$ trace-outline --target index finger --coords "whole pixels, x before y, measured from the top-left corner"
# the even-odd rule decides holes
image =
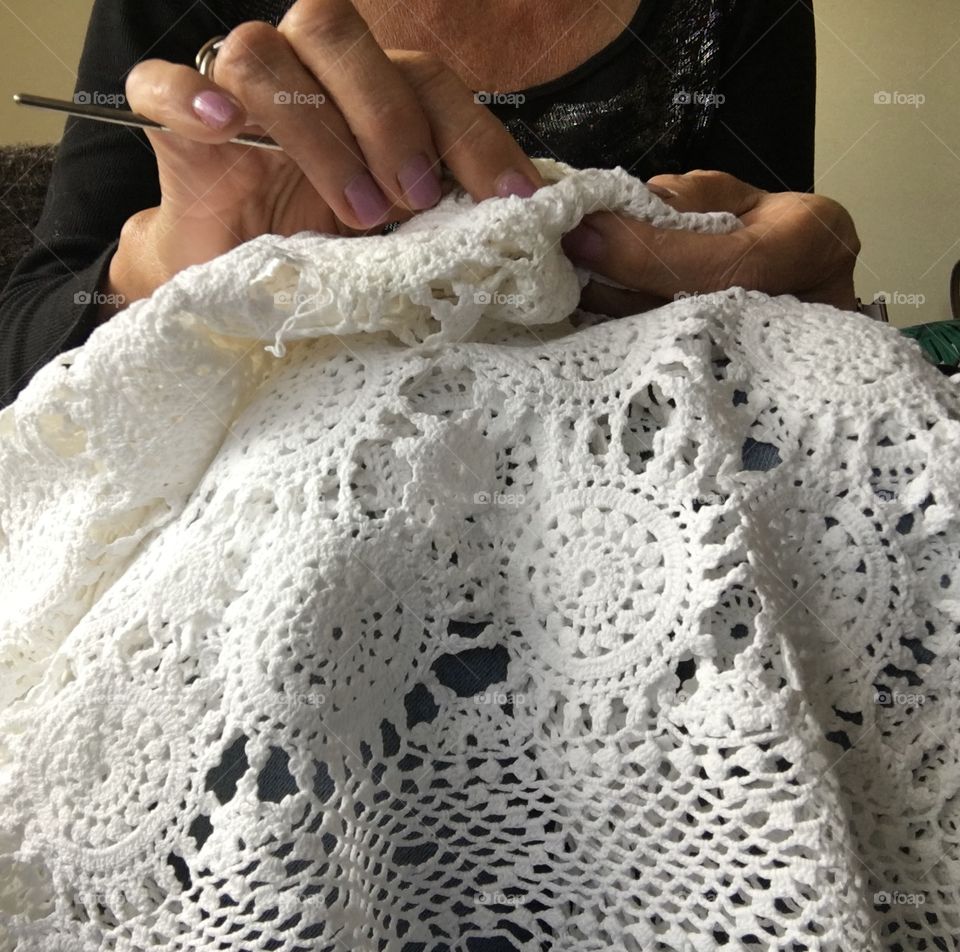
[[[757,277],[746,273],[755,263],[755,257],[750,254],[759,239],[756,232],[746,227],[727,234],[709,234],[680,229],[661,228],[612,212],[599,212],[587,216],[577,230],[577,239],[571,240],[572,232],[563,238],[563,249],[580,264],[629,288],[650,293],[669,299],[681,293],[708,293],[727,289],[735,283],[747,287],[756,285]]]
[[[378,44],[364,19],[349,0],[298,0],[283,17],[276,29],[286,40],[300,62],[330,96],[362,154],[361,158],[383,192],[394,204],[416,210],[432,206],[439,199],[440,187],[436,156],[429,125],[415,93]]]
[[[439,57],[423,52],[392,50],[387,53],[399,68],[415,91],[428,119],[439,156],[463,187],[475,201],[510,195],[528,196],[545,183],[531,160],[492,112],[477,101],[473,92]]]

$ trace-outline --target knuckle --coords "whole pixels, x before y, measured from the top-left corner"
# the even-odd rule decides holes
[[[432,52],[420,51],[414,51],[406,54],[400,61],[411,83],[416,87],[437,87],[445,84],[450,85],[456,78],[453,72],[439,55]]]
[[[735,177],[728,173],[717,170],[696,169],[689,172],[683,177],[701,189],[716,192],[726,191],[740,183]]]
[[[155,67],[155,61],[149,60],[142,60],[134,65],[127,75],[125,83],[125,88],[128,92],[138,87],[148,72]]]
[[[724,181],[732,178],[731,174],[718,170],[697,169],[689,171],[689,175],[698,177],[705,180]]]
[[[153,103],[158,91],[163,92],[162,86],[169,87],[169,81],[164,82],[164,77],[169,76],[169,64],[159,60],[144,60],[137,63],[128,73],[125,83],[125,92],[129,101],[141,104],[146,109],[148,103]]]
[[[853,267],[860,253],[861,245],[853,220],[846,208],[835,200],[815,194],[797,194],[796,201],[801,213],[796,227],[797,243],[810,250],[811,257],[818,248],[822,258],[823,248],[828,252],[828,263],[835,263],[838,268]]]
[[[856,229],[851,222],[851,228],[846,245],[854,261],[859,258],[862,248],[862,242]]]
[[[510,135],[498,120],[481,105],[477,105],[478,116],[463,133],[461,138],[457,145],[458,149],[481,156],[501,152],[512,145],[518,149]]]
[[[277,31],[265,21],[247,21],[234,28],[227,36],[217,54],[215,69],[218,80],[226,72],[242,75],[259,70],[271,50],[275,49],[278,36]]]
[[[842,251],[855,259],[861,251],[861,242],[854,221],[845,207],[835,200],[821,197],[825,210],[823,216],[829,224],[830,229],[837,238]]]
[[[397,97],[385,96],[371,100],[363,106],[363,124],[376,132],[379,139],[394,139],[399,136],[405,136],[420,126],[418,111],[410,104]]]
[[[686,184],[683,176],[666,173],[654,176],[647,180],[647,184],[653,184],[676,190]]]
[[[306,43],[318,41],[323,44],[336,46],[341,43],[354,41],[358,33],[358,17],[350,4],[338,2],[338,0],[297,0],[284,17],[281,28],[283,32],[293,38]]]
[[[697,210],[706,211],[725,210],[740,214],[748,210],[755,204],[762,192],[732,174],[718,170],[705,170],[697,169],[684,176],[688,183],[690,197],[696,204]]]

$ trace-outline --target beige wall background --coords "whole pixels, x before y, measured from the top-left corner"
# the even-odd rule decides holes
[[[92,2],[88,0],[0,0],[0,144],[19,142],[41,143],[58,141],[62,133],[65,118],[17,105],[12,102],[12,94],[20,91],[69,99],[74,89],[77,68]]]
[[[819,120],[817,159],[817,189],[843,202],[853,213],[864,246],[857,275],[858,292],[865,301],[886,291],[893,322],[902,326],[949,317],[948,280],[953,264],[960,259],[960,4],[955,0],[815,0],[819,41]],[[57,141],[62,131],[63,119],[14,105],[9,96],[19,90],[68,98],[72,91],[90,4],[89,0],[0,0],[0,58],[3,80],[0,86],[0,143]]]
[[[863,246],[857,273],[857,293],[868,302],[878,292],[888,292],[891,321],[901,326],[950,318],[949,274],[960,257],[960,4],[955,0],[814,0],[818,21],[819,86],[817,166],[817,190],[838,199],[852,211]]]

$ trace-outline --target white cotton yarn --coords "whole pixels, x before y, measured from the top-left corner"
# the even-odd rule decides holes
[[[587,212],[609,207],[671,227],[728,230],[730,218],[678,216],[622,170],[579,170],[542,162],[553,183],[530,198],[473,203],[459,192],[390,235],[359,239],[265,236],[179,276],[41,370],[0,423],[0,949],[55,950],[634,950],[954,950],[960,930],[957,737],[960,611],[960,402],[955,391],[896,330],[829,308],[739,290],[685,299],[645,315],[593,323],[574,310],[584,278],[559,251],[558,238]]]

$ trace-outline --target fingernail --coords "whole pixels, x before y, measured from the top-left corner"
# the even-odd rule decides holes
[[[524,198],[530,197],[536,191],[536,187],[524,174],[512,169],[501,174],[496,181],[495,188],[496,194],[500,197],[518,196]]]
[[[596,261],[602,256],[605,242],[603,235],[596,229],[582,221],[577,227],[563,236],[561,243],[564,250],[571,258],[587,261]]]
[[[369,173],[363,172],[353,178],[344,189],[344,195],[363,227],[371,227],[383,221],[390,211],[391,205],[379,187]]]
[[[668,188],[658,185],[647,183],[647,187],[650,192],[664,200],[676,197],[678,193]]]
[[[240,105],[222,94],[212,90],[205,90],[195,96],[192,102],[193,111],[202,122],[209,127],[219,130],[225,127],[237,118],[240,113]]]
[[[405,163],[397,175],[398,181],[407,199],[415,209],[425,209],[433,206],[441,199],[441,186],[438,172],[425,154],[418,154]]]

